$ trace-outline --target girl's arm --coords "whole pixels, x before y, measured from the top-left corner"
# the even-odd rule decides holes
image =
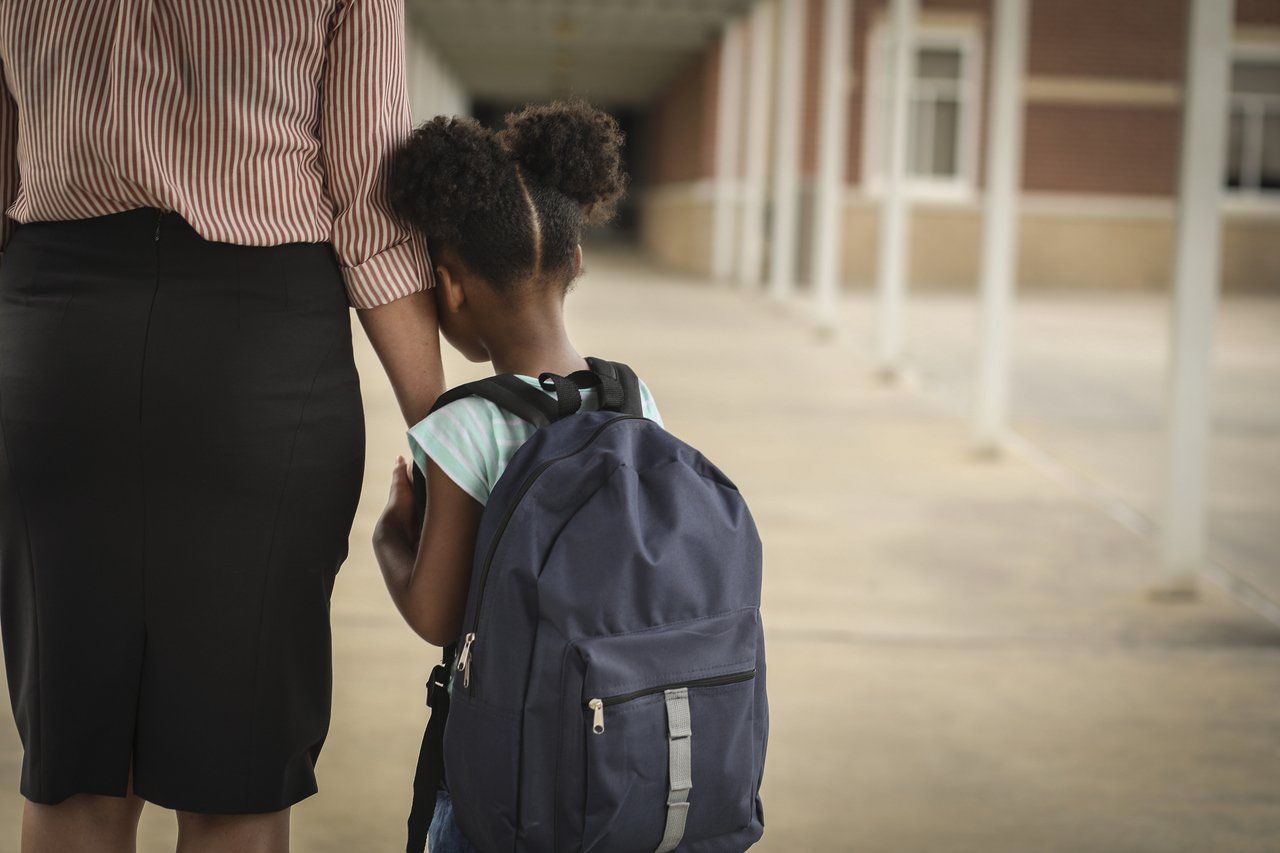
[[[408,624],[429,643],[442,647],[455,640],[460,632],[469,583],[477,533],[483,506],[459,487],[432,462],[428,462],[427,481],[429,511],[420,537],[409,470],[403,458],[399,458],[394,469],[388,502],[374,531],[374,550],[393,601]]]

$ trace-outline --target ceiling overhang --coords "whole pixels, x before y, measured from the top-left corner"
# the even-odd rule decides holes
[[[641,105],[651,100],[681,67],[704,48],[727,20],[749,6],[749,0],[408,0],[410,18],[473,99],[507,104],[575,94],[612,108]]]

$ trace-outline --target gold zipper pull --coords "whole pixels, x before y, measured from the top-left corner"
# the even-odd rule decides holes
[[[604,704],[602,700],[598,698],[593,698],[588,703],[588,707],[594,712],[593,717],[593,732],[601,735],[604,731]]]
[[[464,637],[464,644],[459,654],[457,662],[457,668],[462,674],[464,688],[469,688],[470,682],[471,648],[476,639],[476,633],[470,632]]]

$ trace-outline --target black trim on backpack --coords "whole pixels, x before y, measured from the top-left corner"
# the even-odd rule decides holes
[[[406,853],[424,853],[428,835],[433,819],[437,796],[444,780],[443,745],[444,730],[449,708],[448,682],[455,654],[456,644],[451,644],[444,649],[442,663],[433,668],[426,687],[426,703],[431,711],[424,733],[414,777],[412,804],[407,823],[407,840]]]
[[[598,387],[601,409],[638,417],[643,415],[639,381],[635,373],[625,364],[587,357],[590,370],[577,371],[567,377],[545,373],[538,378],[541,385],[549,384],[556,393],[555,399],[511,374],[504,374],[460,385],[440,396],[432,408],[432,412],[465,397],[479,396],[539,428],[576,412],[581,404],[581,388]],[[413,800],[407,824],[407,853],[424,853],[438,793],[444,781],[443,738],[449,707],[448,681],[453,667],[456,645],[452,644],[444,649],[442,663],[433,668],[426,687],[426,701],[431,710],[420,749],[413,785]],[[426,481],[422,472],[413,465],[413,488],[420,519],[426,514]]]
[[[539,375],[539,383],[543,388],[554,392],[557,409],[556,419],[558,420],[578,412],[582,405],[581,388],[571,377],[565,377],[553,373],[545,372]]]
[[[433,412],[457,400],[471,396],[479,396],[539,428],[547,425],[559,417],[557,402],[541,391],[515,376],[510,374],[502,374],[459,386],[441,395],[432,408]]]
[[[420,528],[425,523],[425,512],[427,496],[426,492],[427,486],[425,476],[417,464],[412,463],[412,484],[417,517]]]
[[[431,712],[425,728],[414,776],[411,810],[407,822],[407,853],[425,853],[429,829],[433,819],[437,795],[444,782],[443,743],[444,729],[448,714],[450,698],[448,686],[457,644],[451,644],[443,649],[442,662],[433,668],[426,685],[426,704]],[[413,467],[413,486],[416,510],[420,519],[425,520],[426,500],[426,478],[415,463]],[[436,404],[437,408],[451,401]]]
[[[588,356],[587,361],[592,371],[606,381],[611,381],[621,386],[621,394],[614,406],[607,405],[602,391],[601,408],[635,416],[643,416],[643,409],[638,377],[628,365],[618,362],[611,362]]]
[[[576,412],[580,406],[580,390],[597,386],[600,394],[600,410],[643,416],[639,379],[629,366],[592,357],[586,357],[590,370],[577,371],[566,377],[544,372],[538,379],[541,384],[549,384],[556,393],[555,399],[512,374],[502,374],[461,385],[442,394],[431,408],[432,413],[458,400],[471,396],[478,396],[488,400],[506,411],[539,428]]]

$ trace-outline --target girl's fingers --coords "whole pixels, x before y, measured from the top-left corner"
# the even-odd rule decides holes
[[[406,462],[402,456],[398,456],[392,473],[391,490],[391,499],[393,503],[407,491],[411,494],[412,488],[411,481]]]

